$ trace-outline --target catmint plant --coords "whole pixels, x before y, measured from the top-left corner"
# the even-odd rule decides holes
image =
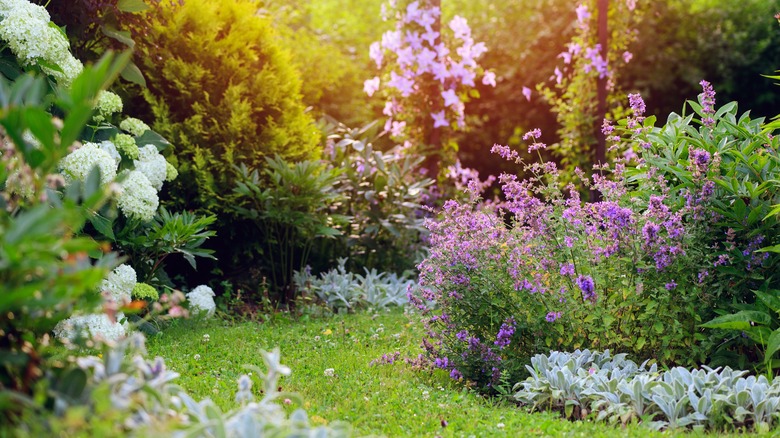
[[[696,340],[702,337],[697,308],[707,301],[697,277],[708,257],[708,249],[703,244],[709,216],[700,212],[712,203],[711,183],[707,178],[712,158],[702,154],[692,162],[682,163],[676,171],[699,171],[699,177],[681,189],[650,170],[646,178],[628,178],[629,170],[641,165],[621,158],[611,166],[599,166],[599,172],[588,179],[580,169],[574,169],[583,186],[600,192],[601,202],[583,202],[575,185],[563,185],[557,164],[543,161],[544,144],[537,129],[525,134],[529,153],[536,155],[539,161],[526,163],[517,151],[495,144],[492,152],[522,165],[527,179],[504,173],[499,178],[504,197],[502,202],[482,203],[475,194],[470,202],[446,201],[438,219],[426,222],[430,233],[430,255],[419,267],[422,292],[414,301],[422,310],[421,299],[435,300],[442,310],[430,313],[424,347],[433,365],[475,382],[483,390],[490,391],[503,370],[520,376],[523,362],[534,353],[552,348],[600,347],[654,357],[665,363],[694,363],[705,357]],[[644,112],[640,97],[632,96],[633,114],[622,123],[635,128],[620,132],[632,146],[634,131],[643,131]]]

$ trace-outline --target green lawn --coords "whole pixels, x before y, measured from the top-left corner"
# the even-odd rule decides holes
[[[393,364],[368,366],[372,360],[399,350],[401,357],[418,356],[422,329],[415,316],[404,315],[401,310],[375,315],[366,313],[325,318],[292,320],[280,315],[267,323],[182,320],[148,340],[149,355],[165,357],[168,367],[181,374],[178,383],[198,399],[210,396],[223,410],[232,410],[237,378],[244,372],[243,364],[263,365],[259,350],[280,347],[283,363],[292,368],[292,375],[282,380],[283,390],[297,392],[303,397],[307,411],[315,425],[344,419],[352,424],[356,436],[376,435],[395,436],[568,436],[576,437],[621,436],[651,437],[675,435],[671,433],[656,433],[637,425],[622,429],[606,425],[561,420],[554,414],[530,414],[511,404],[491,402],[465,389],[451,380],[443,370],[434,372],[415,370],[401,360]],[[334,368],[334,377],[324,375],[327,368]]]

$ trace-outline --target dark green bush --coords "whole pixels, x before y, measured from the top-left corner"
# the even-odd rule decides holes
[[[231,210],[227,208],[234,198],[234,166],[242,164],[252,168],[264,168],[266,157],[278,156],[291,161],[317,158],[319,133],[310,116],[305,113],[300,94],[301,83],[286,51],[280,48],[270,21],[257,15],[257,4],[247,0],[217,2],[195,0],[184,2],[157,2],[146,14],[145,30],[134,28],[137,62],[146,73],[148,88],[143,93],[155,118],[154,128],[173,143],[171,151],[180,176],[170,187],[171,208],[220,214],[216,227],[224,251],[219,258],[227,263],[232,263],[238,242],[252,241],[245,236],[232,240]]]

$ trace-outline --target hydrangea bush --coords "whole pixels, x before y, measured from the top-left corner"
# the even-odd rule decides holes
[[[51,22],[49,14],[44,7],[33,4],[26,0],[6,0],[0,6],[0,39],[6,42],[7,46],[16,58],[23,69],[37,69],[55,79],[60,85],[69,86],[83,70],[81,62],[74,57],[69,50],[70,46],[67,37],[63,31]]]

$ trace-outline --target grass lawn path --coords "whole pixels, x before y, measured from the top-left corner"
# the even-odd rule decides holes
[[[237,378],[246,372],[244,363],[264,367],[259,351],[280,347],[282,363],[292,368],[292,375],[281,380],[282,390],[300,393],[313,424],[322,424],[338,420],[350,421],[356,436],[480,436],[633,437],[673,436],[673,433],[657,433],[636,425],[624,428],[586,422],[568,422],[553,414],[529,414],[509,403],[496,403],[478,396],[452,381],[444,371],[433,372],[414,370],[402,360],[419,354],[422,329],[417,317],[404,315],[399,308],[390,312],[341,315],[328,318],[306,318],[295,320],[277,315],[268,323],[183,320],[177,321],[158,335],[149,337],[148,348],[150,356],[163,356],[168,367],[182,375],[176,382],[197,399],[209,397],[224,411],[233,410]],[[396,363],[368,366],[371,361],[399,351],[401,357]],[[334,376],[326,376],[326,370],[331,368]],[[700,436],[694,433],[678,435]]]

